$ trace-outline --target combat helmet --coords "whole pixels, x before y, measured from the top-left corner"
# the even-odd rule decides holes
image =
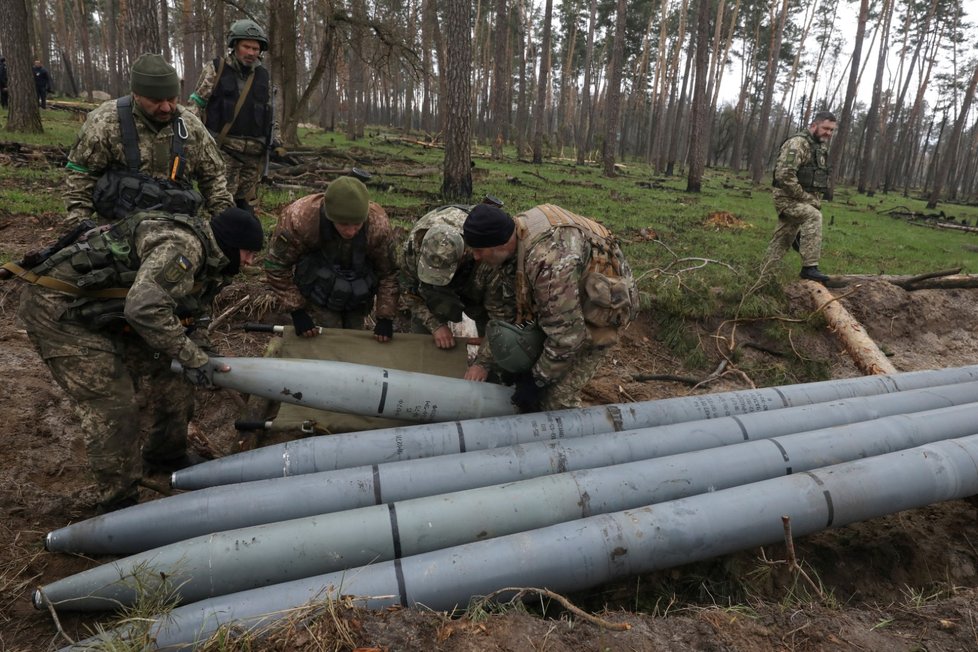
[[[233,48],[236,41],[241,40],[254,40],[258,42],[262,52],[268,49],[268,39],[265,30],[254,21],[249,19],[240,19],[231,24],[227,36],[227,46],[229,49]]]
[[[543,351],[543,346],[547,335],[535,324],[528,324],[519,326],[500,320],[493,319],[489,321],[486,327],[486,335],[493,358],[497,366],[506,371],[513,373],[522,373],[530,370]]]

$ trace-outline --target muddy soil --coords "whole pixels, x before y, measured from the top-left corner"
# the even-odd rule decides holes
[[[374,613],[339,605],[334,619],[286,629],[248,649],[283,650],[359,649],[368,650],[978,650],[978,522],[975,502],[960,500],[902,513],[796,540],[797,554],[818,589],[784,570],[785,546],[770,546],[622,582],[567,598],[594,618],[575,614],[551,600],[530,600],[526,609],[510,609],[481,618],[449,618],[443,614],[403,609]],[[3,372],[0,466],[0,651],[51,650],[88,635],[97,622],[108,622],[108,616],[53,615],[32,608],[29,594],[36,587],[106,560],[43,552],[44,533],[94,514],[93,492],[76,423],[65,396],[51,379],[15,318],[20,283],[0,283],[0,368]],[[907,292],[885,283],[868,283],[842,301],[902,371],[974,364],[978,347],[972,325],[978,321],[978,290]],[[634,382],[634,374],[696,375],[661,350],[652,321],[646,315],[628,329],[610,364],[586,389],[588,403],[622,402],[747,388],[749,378],[733,373],[695,390],[676,382]],[[192,429],[200,450],[220,455],[235,452],[242,443],[232,425],[240,410],[239,399],[220,391],[202,392]],[[243,333],[237,325],[257,315],[261,284],[245,278],[220,299],[226,307],[248,293],[254,300],[214,333],[219,350],[230,355],[259,355],[268,336]],[[56,234],[57,218],[5,214],[0,209],[0,249],[18,255]],[[859,374],[830,334],[814,334],[793,342],[806,356],[827,361],[834,378]],[[789,298],[800,313],[808,310],[800,291],[789,287]],[[161,494],[144,487],[141,501],[156,500]],[[771,356],[760,348],[745,349],[744,356]],[[166,478],[151,475],[150,482],[162,485]]]

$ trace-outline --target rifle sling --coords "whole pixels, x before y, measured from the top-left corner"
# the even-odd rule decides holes
[[[107,288],[96,290],[85,290],[67,282],[48,276],[40,276],[14,262],[9,262],[2,265],[2,268],[7,270],[22,280],[29,283],[39,285],[43,287],[82,298],[105,299],[125,299],[130,288]],[[198,292],[203,288],[203,284],[197,282],[192,289],[192,293]]]

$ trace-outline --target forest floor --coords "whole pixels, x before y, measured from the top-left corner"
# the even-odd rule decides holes
[[[398,609],[375,613],[339,604],[332,618],[281,630],[266,641],[250,643],[252,650],[751,650],[978,650],[978,521],[975,502],[961,499],[825,532],[796,541],[797,556],[821,592],[784,570],[785,546],[774,545],[633,579],[566,597],[592,618],[572,613],[553,600],[530,601],[527,607],[459,618],[418,610]],[[76,421],[63,392],[54,384],[15,317],[21,283],[9,281],[0,286],[0,367],[3,371],[3,441],[0,460],[0,651],[21,652],[54,649],[90,634],[97,618],[63,613],[59,620],[31,606],[32,589],[105,560],[44,552],[42,542],[46,532],[94,515],[94,497]],[[975,364],[978,350],[978,290],[928,290],[907,292],[888,284],[868,282],[843,302],[902,371]],[[657,345],[653,321],[644,315],[625,332],[612,363],[588,386],[585,397],[590,404],[646,400],[690,393],[688,386],[665,382],[634,382],[633,374],[691,374]],[[223,455],[236,451],[237,435],[232,424],[239,407],[226,392],[202,392],[193,426]],[[57,218],[0,214],[0,248],[19,254],[57,234]],[[859,374],[828,332],[793,342],[806,356],[828,361],[835,379]],[[259,355],[269,336],[244,333],[235,327],[254,316],[242,312],[216,331],[219,350],[233,355]],[[732,374],[695,391],[710,392],[748,388],[743,377]],[[810,310],[797,288],[788,287],[789,301],[800,313]],[[255,289],[242,280],[227,291],[236,297]],[[763,344],[763,331],[745,328],[741,336]],[[744,349],[746,356],[770,356],[760,348]],[[160,498],[156,492],[143,488],[142,501]]]

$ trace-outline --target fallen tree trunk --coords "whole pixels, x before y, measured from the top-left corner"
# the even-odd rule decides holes
[[[978,275],[960,274],[961,268],[945,270],[916,275],[867,275],[861,274],[839,275],[831,275],[831,285],[841,287],[863,282],[878,281],[884,281],[898,286],[909,291],[928,289],[978,288]]]
[[[825,287],[812,281],[801,281],[801,285],[810,295],[817,310],[822,311],[828,323],[830,331],[838,338],[857,366],[865,375],[886,374],[895,374],[897,370],[868,335],[863,328]]]

